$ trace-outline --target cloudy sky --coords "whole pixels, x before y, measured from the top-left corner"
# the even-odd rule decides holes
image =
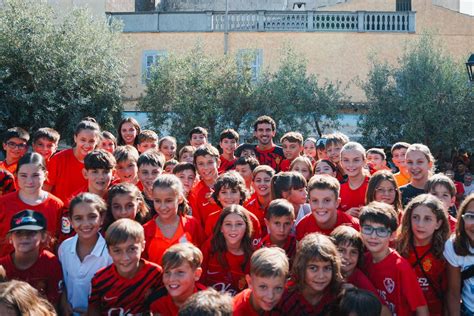
[[[474,0],[460,0],[460,11],[463,13],[470,14],[468,15],[474,16]]]

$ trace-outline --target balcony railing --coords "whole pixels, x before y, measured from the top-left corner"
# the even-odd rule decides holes
[[[121,13],[108,13],[109,17],[122,20],[124,24],[124,32],[224,32],[226,29],[231,32],[415,32],[416,28],[415,18],[417,14],[413,11],[391,12],[359,11],[355,12],[289,11],[233,11],[226,14],[222,12],[155,12]]]

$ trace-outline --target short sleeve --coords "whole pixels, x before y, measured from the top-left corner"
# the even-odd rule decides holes
[[[426,300],[422,291],[419,285],[417,277],[413,269],[407,264],[407,266],[401,274],[403,288],[408,290],[403,292],[412,311],[415,311],[419,307],[427,305]]]
[[[450,265],[454,267],[461,267],[460,256],[457,255],[454,250],[454,240],[455,239],[451,238],[446,241],[443,254],[445,258]]]

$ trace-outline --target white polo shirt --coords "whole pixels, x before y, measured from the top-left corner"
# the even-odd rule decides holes
[[[90,254],[86,256],[82,262],[80,260],[77,254],[76,249],[78,239],[77,235],[62,242],[58,250],[58,256],[62,266],[64,281],[67,291],[67,295],[68,301],[72,306],[74,310],[82,310],[87,311],[88,303],[88,299],[91,289],[91,279],[98,270],[111,264],[112,260],[107,249],[105,240],[99,233],[99,237],[94,248]]]

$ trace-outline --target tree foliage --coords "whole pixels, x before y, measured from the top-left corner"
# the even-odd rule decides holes
[[[93,18],[87,10],[77,9],[59,19],[52,8],[40,1],[8,0],[0,14],[0,112],[0,126],[4,128],[14,126],[21,126],[31,130],[46,126],[54,127],[62,134],[63,138],[70,139],[75,123],[85,116],[94,116],[104,128],[114,129],[122,111],[121,92],[122,79],[125,69],[125,63],[122,57],[123,44],[120,39],[121,26],[115,22],[109,23],[104,19]]]
[[[306,74],[306,62],[292,51],[288,49],[283,56],[280,67],[275,73],[263,72],[259,74],[259,80],[255,81],[250,65],[253,58],[252,54],[219,58],[204,54],[200,47],[196,46],[195,50],[184,56],[170,56],[153,67],[151,73],[151,77],[147,84],[146,95],[139,101],[139,108],[149,113],[150,122],[163,134],[172,134],[182,143],[186,141],[187,134],[193,126],[203,126],[209,130],[210,138],[215,141],[222,130],[226,128],[233,128],[239,131],[244,137],[252,134],[251,124],[258,116],[265,114],[273,117],[279,125],[279,131],[287,131],[291,129],[312,133],[329,125],[334,126],[337,115],[337,106],[341,101],[343,95],[339,85],[327,82],[320,88],[315,76]]]
[[[473,92],[471,87],[466,83],[466,75],[463,63],[454,61],[443,50],[441,45],[428,34],[423,34],[418,41],[409,43],[402,55],[398,60],[398,66],[391,66],[386,63],[373,59],[372,66],[367,82],[363,85],[368,101],[368,112],[359,123],[364,138],[367,143],[383,145],[402,140],[409,142],[423,142],[435,151],[448,147],[449,148],[461,146],[473,148],[474,132],[472,125]]]

